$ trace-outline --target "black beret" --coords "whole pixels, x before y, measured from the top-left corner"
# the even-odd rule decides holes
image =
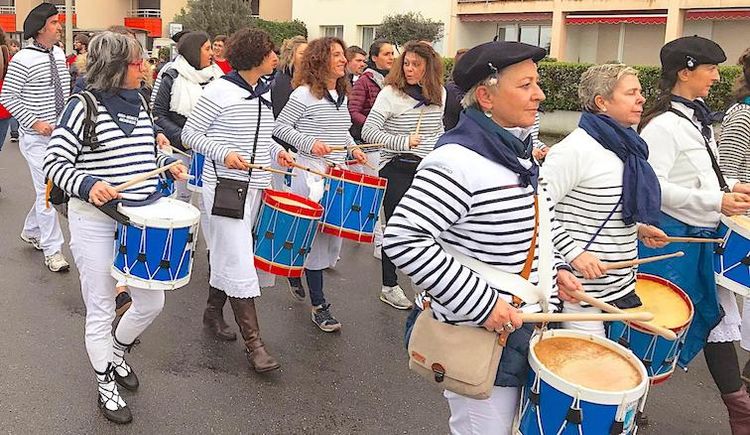
[[[718,44],[711,40],[697,36],[689,36],[676,39],[663,46],[660,53],[660,58],[662,66],[662,70],[666,73],[673,73],[686,68],[692,69],[702,64],[717,65],[726,61],[727,57],[724,51]]]
[[[454,68],[453,77],[457,86],[465,92],[491,75],[508,66],[530,59],[537,63],[547,55],[545,50],[539,47],[519,42],[489,42],[477,46],[471,49],[464,54]]]
[[[180,39],[185,35],[191,31],[188,30],[183,30],[174,34],[171,39],[176,43],[179,43]]]
[[[47,19],[58,14],[59,13],[56,6],[50,3],[43,2],[31,10],[24,22],[23,27],[24,37],[28,39],[36,36],[39,31],[43,29],[46,23]]]

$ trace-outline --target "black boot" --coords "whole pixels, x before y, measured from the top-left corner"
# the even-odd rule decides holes
[[[209,295],[203,317],[204,328],[217,338],[224,341],[233,341],[237,339],[236,333],[230,329],[229,325],[225,321],[223,315],[223,307],[227,299],[226,293],[209,285]]]
[[[120,396],[114,376],[114,367],[111,363],[105,372],[102,373],[95,370],[98,387],[97,404],[104,417],[117,424],[126,424],[132,422],[132,415],[130,410]]]
[[[114,378],[119,385],[130,391],[136,391],[139,386],[139,381],[132,368],[125,362],[124,355],[127,351],[128,354],[135,343],[127,345],[121,343],[113,336],[113,359],[112,364],[113,368]]]
[[[277,360],[268,354],[260,337],[259,328],[254,298],[238,298],[230,297],[229,300],[234,313],[235,319],[239,327],[246,346],[247,360],[256,372],[261,373],[271,371],[278,369],[280,365]]]

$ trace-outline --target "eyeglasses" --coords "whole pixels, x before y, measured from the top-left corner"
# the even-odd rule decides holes
[[[138,67],[142,66],[142,61],[137,61],[135,62],[131,62],[127,64],[130,66],[140,66]]]

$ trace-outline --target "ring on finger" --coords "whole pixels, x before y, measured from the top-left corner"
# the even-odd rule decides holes
[[[503,326],[504,330],[508,332],[512,332],[516,329],[515,328],[512,323],[513,322],[506,322]]]

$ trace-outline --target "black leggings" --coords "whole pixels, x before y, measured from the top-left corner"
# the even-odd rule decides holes
[[[705,346],[703,350],[706,362],[710,372],[721,394],[728,394],[740,390],[742,383],[740,376],[740,371],[737,354],[734,342],[725,342],[713,343],[709,342]]]
[[[388,180],[387,188],[384,196],[383,207],[386,223],[394,213],[395,209],[402,198],[411,185],[414,177],[419,160],[416,156],[409,156],[407,157],[396,157],[383,167],[380,171],[379,175]],[[396,270],[395,266],[387,255],[384,250],[382,253],[382,280],[383,286],[392,287],[398,285]]]

